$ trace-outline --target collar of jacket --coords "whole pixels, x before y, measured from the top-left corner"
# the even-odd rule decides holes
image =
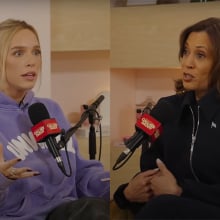
[[[34,96],[34,92],[32,90],[28,90],[26,94],[22,101],[19,104],[13,99],[2,92],[0,92],[0,108],[7,109],[13,109],[22,108],[22,109],[27,107],[31,102]]]
[[[183,116],[184,112],[184,110],[189,108],[189,106],[200,106],[200,110],[204,116],[209,122],[217,112],[220,110],[220,95],[216,88],[212,88],[214,89],[210,89],[208,93],[205,95],[197,102],[195,98],[195,92],[193,91],[186,92],[184,95],[183,101],[181,107],[181,113],[180,118]]]

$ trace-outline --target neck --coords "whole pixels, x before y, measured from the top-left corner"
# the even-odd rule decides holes
[[[22,91],[18,92],[20,91],[9,91],[2,89],[1,90],[4,94],[8,96],[14,100],[19,104],[21,103],[24,98],[26,94],[26,92]]]
[[[203,91],[205,90],[201,91],[195,91],[195,96],[197,101],[199,101],[206,93],[207,95],[207,90]]]

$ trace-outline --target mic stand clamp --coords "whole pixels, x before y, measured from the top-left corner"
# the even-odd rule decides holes
[[[61,130],[61,134],[60,141],[58,143],[58,150],[59,150],[66,147],[66,143],[65,138],[66,133],[64,129]]]

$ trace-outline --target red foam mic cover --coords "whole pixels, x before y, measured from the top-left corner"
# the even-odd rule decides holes
[[[162,131],[162,128],[161,123],[156,120],[156,119],[149,115],[145,113],[144,114],[143,113],[138,121],[137,119],[136,126],[136,127],[140,129],[146,133],[151,139],[152,142],[154,142],[160,135]]]
[[[61,131],[61,130],[58,125],[55,119],[54,118],[51,118],[43,120],[36,124],[31,128],[33,134],[36,141],[36,142],[40,142],[44,140],[44,138],[45,138],[51,135],[56,135],[60,133]]]

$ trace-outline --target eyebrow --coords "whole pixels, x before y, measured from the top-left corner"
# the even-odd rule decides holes
[[[27,47],[23,46],[15,46],[11,48],[10,49],[10,50],[21,49],[25,49]],[[35,49],[36,48],[40,49],[40,47],[41,46],[37,45],[33,47]]]
[[[205,46],[201,45],[197,45],[196,47],[197,49],[201,49],[210,50]],[[189,47],[189,45],[186,41],[185,46],[185,47]]]
[[[205,46],[196,46],[196,48],[201,49],[201,48],[204,49],[208,50],[209,49]]]

